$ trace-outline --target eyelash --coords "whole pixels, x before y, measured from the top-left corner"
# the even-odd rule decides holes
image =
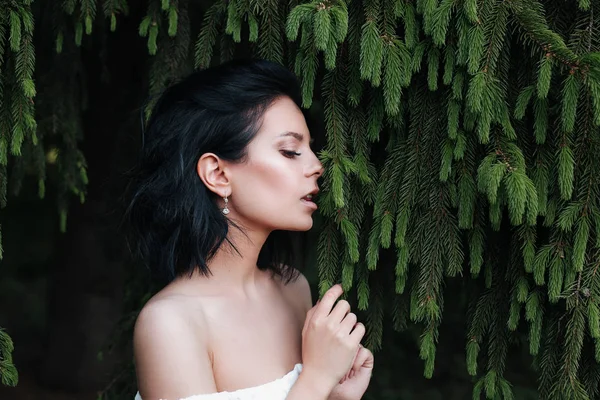
[[[289,151],[283,150],[282,153],[285,157],[289,158],[293,158],[302,154],[294,151]]]

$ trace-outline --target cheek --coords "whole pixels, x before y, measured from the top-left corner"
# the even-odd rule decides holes
[[[263,214],[267,212],[272,212],[286,206],[298,191],[298,176],[301,172],[296,171],[285,163],[285,158],[282,162],[275,160],[270,160],[267,162],[258,162],[246,165],[240,172],[240,179],[236,180],[235,194],[236,200],[236,204],[242,213]]]
[[[265,162],[247,164],[237,171],[232,194],[232,203],[238,216],[252,225],[263,226],[273,230],[281,229],[286,230],[309,230],[312,226],[312,217],[310,212],[301,201],[305,184],[301,164],[296,164],[282,157],[282,161],[272,160]]]
[[[297,179],[297,173],[289,164],[285,158],[281,157],[275,157],[277,158],[264,160],[250,165],[248,171],[253,176],[249,177],[258,187],[267,190],[279,190],[294,184],[292,180]]]

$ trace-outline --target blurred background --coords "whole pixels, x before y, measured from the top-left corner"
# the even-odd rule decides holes
[[[151,283],[145,269],[131,259],[120,226],[122,199],[127,173],[135,161],[141,141],[146,105],[165,86],[194,67],[182,60],[191,58],[191,41],[198,36],[202,20],[210,21],[205,12],[215,1],[177,1],[179,30],[175,39],[163,34],[153,37],[152,27],[145,26],[146,35],[140,35],[145,17],[160,12],[161,1],[103,1],[104,8],[117,7],[119,20],[99,16],[93,20],[93,33],[88,35],[85,17],[67,18],[64,9],[72,8],[77,16],[96,0],[48,1],[33,2],[32,10],[37,28],[31,38],[36,49],[34,77],[38,93],[34,107],[39,136],[44,139],[43,155],[27,152],[8,166],[6,176],[10,177],[7,206],[0,210],[3,256],[0,262],[0,325],[14,340],[14,363],[20,375],[17,387],[0,386],[0,400],[132,400],[136,390],[131,347],[132,326],[140,307],[160,288]],[[410,323],[399,332],[384,324],[381,348],[375,354],[376,366],[366,400],[454,400],[471,399],[475,378],[468,374],[465,355],[468,310],[475,281],[457,278],[444,280],[445,303],[432,379],[426,379],[419,348],[422,327]],[[512,333],[504,376],[513,386],[514,399],[538,399],[536,366],[528,351],[526,326]],[[298,236],[298,246],[302,249],[304,270],[316,297],[319,279],[315,252],[322,221],[318,216],[312,231]],[[326,145],[324,101],[316,94],[311,108],[312,132],[317,150]],[[31,1],[0,0],[1,23],[8,21],[9,10],[30,6]],[[214,64],[234,53],[232,37],[224,35],[216,45],[222,55],[213,59]],[[235,57],[252,54],[249,43],[236,46]],[[387,283],[391,277],[377,270],[371,277]],[[36,165],[45,163],[43,191]],[[383,255],[380,261],[383,265],[396,263]],[[369,327],[369,313],[360,314]],[[111,33],[113,23],[119,27]]]
[[[70,222],[66,233],[59,233],[57,212],[52,205],[37,198],[37,193],[24,192],[18,199],[13,199],[2,213],[2,224],[6,238],[4,243],[5,257],[0,270],[0,323],[15,340],[14,360],[20,374],[17,388],[0,387],[0,400],[95,400],[100,395],[107,399],[133,399],[136,389],[131,363],[131,325],[139,308],[155,288],[148,280],[144,270],[130,261],[117,228],[118,216],[113,214],[105,202],[92,207],[90,199],[84,205],[74,204],[70,211]],[[423,362],[419,359],[418,339],[421,332],[416,328],[400,333],[388,329],[384,332],[382,350],[375,353],[376,367],[366,399],[390,400],[394,399],[455,400],[472,399],[473,380],[467,373],[465,355],[466,300],[458,285],[446,289],[453,292],[449,297],[441,331],[434,376],[430,379],[423,378]],[[530,368],[532,360],[526,352],[515,352],[509,356],[507,377],[515,386],[515,399],[537,399],[537,380]],[[313,294],[317,292],[316,267],[309,254],[304,272],[313,284]],[[307,251],[314,252],[314,232],[303,237]]]

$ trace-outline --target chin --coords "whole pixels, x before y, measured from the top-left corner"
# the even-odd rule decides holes
[[[302,221],[297,221],[296,223],[288,225],[284,230],[293,231],[307,231],[311,229],[313,225],[313,220],[311,216],[307,219]]]
[[[309,224],[307,224],[303,227],[297,230],[302,231],[306,231],[310,230],[313,226],[313,221],[311,220]]]

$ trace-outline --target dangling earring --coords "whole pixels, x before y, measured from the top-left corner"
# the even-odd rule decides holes
[[[222,211],[223,214],[225,215],[229,214],[230,210],[228,208],[228,199],[226,195],[223,199],[224,199],[225,205]]]

